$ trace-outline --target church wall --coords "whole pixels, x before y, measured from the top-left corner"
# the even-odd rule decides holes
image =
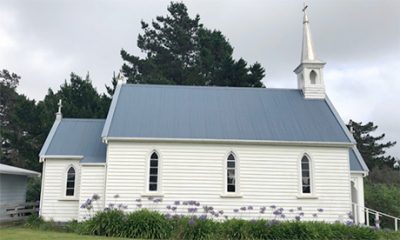
[[[357,206],[354,206],[357,212],[353,215],[357,214],[357,216],[355,216],[357,222],[361,223],[365,223],[364,206],[364,183],[363,179],[364,177],[362,173],[351,173],[351,181],[353,182],[355,189],[353,189],[353,191],[355,190],[355,193],[352,193],[355,195],[356,201]]]
[[[79,165],[79,160],[57,159],[46,159],[43,164],[42,184],[40,214],[45,220],[51,220],[63,222],[72,220],[78,218],[79,202],[79,178],[80,174]],[[76,185],[74,197],[65,196],[66,175],[67,171],[70,166],[74,166],[76,171],[76,178],[75,183]]]
[[[104,198],[105,184],[105,165],[81,165],[81,175],[80,177],[81,181],[79,202],[79,206],[86,202],[87,199],[92,198],[93,195],[96,194],[100,197],[99,200],[93,202],[93,210],[89,211],[83,208],[79,208],[79,220],[87,219],[94,215],[98,211],[104,209],[104,202],[105,196]]]
[[[293,219],[300,211],[289,212],[289,209],[296,209],[300,206],[305,214],[304,219],[308,220],[343,221],[347,219],[347,213],[351,211],[351,201],[349,159],[348,148],[291,146],[222,144],[190,143],[157,143],[117,142],[109,141],[108,146],[106,192],[106,204],[127,204],[127,211],[133,211],[139,208],[136,204],[141,204],[145,207],[166,212],[166,205],[173,205],[173,201],[182,201],[193,200],[198,201],[203,205],[213,206],[216,210],[223,210],[226,215],[246,218],[262,216],[268,218],[274,218],[269,206],[274,205],[285,209],[286,218]],[[225,194],[225,162],[230,150],[234,152],[239,162],[239,181],[240,193],[234,196]],[[311,157],[314,179],[315,196],[311,198],[302,198],[300,194],[300,160],[305,152]],[[160,192],[155,194],[147,192],[148,162],[153,149],[157,151],[160,157],[159,181]],[[244,206],[252,206],[255,210],[233,215],[233,210]],[[161,197],[164,202],[154,203],[146,199],[150,196]],[[266,214],[260,215],[258,211],[260,206],[267,206]],[[177,213],[187,213],[183,206],[179,206]],[[323,212],[317,212],[319,208],[323,208]],[[317,213],[318,217],[312,217],[313,213]]]

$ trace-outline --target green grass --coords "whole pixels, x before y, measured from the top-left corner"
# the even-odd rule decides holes
[[[0,240],[34,240],[38,239],[42,240],[54,240],[58,239],[65,240],[92,240],[96,239],[103,240],[124,240],[121,238],[103,237],[84,235],[80,235],[73,233],[67,233],[52,231],[39,230],[13,226],[14,227],[0,227]],[[400,232],[386,231],[378,231],[378,240],[396,240],[400,239]]]
[[[121,240],[122,238],[101,237],[93,236],[80,235],[72,233],[64,233],[52,231],[48,231],[38,230],[20,227],[0,227],[0,240],[26,240],[30,239],[35,240],[35,239],[46,240],[53,240],[57,239],[66,240],[92,240],[96,239],[103,240],[109,240],[116,239]]]

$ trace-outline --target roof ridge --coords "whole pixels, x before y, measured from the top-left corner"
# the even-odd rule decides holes
[[[160,87],[167,88],[195,88],[199,89],[202,88],[220,90],[224,89],[239,90],[266,90],[268,91],[277,90],[300,91],[300,89],[292,88],[276,88],[256,87],[244,87],[224,86],[207,86],[187,85],[182,85],[152,84],[134,84],[131,83],[127,84],[123,84],[122,87],[139,87],[160,88]]]
[[[71,121],[100,121],[98,122],[103,121],[104,121],[107,119],[91,118],[64,118],[60,121],[66,121],[64,120]]]

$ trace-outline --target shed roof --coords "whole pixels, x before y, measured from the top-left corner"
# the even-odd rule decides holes
[[[21,175],[31,177],[36,177],[40,176],[40,173],[38,172],[25,169],[12,166],[3,164],[0,164],[0,173],[3,174],[17,175]]]
[[[81,162],[91,163],[92,162],[104,162],[106,157],[106,146],[101,139],[101,132],[104,126],[105,119],[71,119],[65,118],[58,122],[56,121],[50,133],[40,154],[41,157],[46,156],[83,156]]]
[[[331,142],[350,143],[351,141],[331,108],[326,100],[312,99],[304,99],[301,90],[293,89],[246,88],[226,87],[205,87],[183,86],[151,85],[123,84],[114,97],[101,137],[146,138],[181,139],[247,140],[290,141],[313,142]]]

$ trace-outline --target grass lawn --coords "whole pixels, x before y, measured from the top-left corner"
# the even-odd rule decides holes
[[[37,230],[21,227],[0,227],[0,240],[34,240],[38,239],[43,240],[59,240],[57,239],[66,240],[81,240],[79,239],[88,240],[94,239],[105,240],[123,240],[122,238],[100,237],[94,236],[80,235],[72,233],[66,233],[51,231]],[[400,239],[400,232],[392,232],[380,231],[378,235],[378,240],[396,240]]]
[[[30,240],[30,239],[34,240],[38,239],[43,240],[53,240],[57,239],[68,240],[79,240],[81,239],[86,240],[97,239],[102,240],[108,239],[106,240],[116,239],[120,240],[123,238],[117,238],[101,237],[81,235],[76,234],[72,233],[65,233],[49,231],[34,230],[32,229],[20,227],[0,227],[0,240]]]

